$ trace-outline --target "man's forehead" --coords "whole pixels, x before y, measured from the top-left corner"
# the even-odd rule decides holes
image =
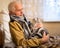
[[[17,8],[22,8],[23,7],[21,3],[16,3],[15,6]]]

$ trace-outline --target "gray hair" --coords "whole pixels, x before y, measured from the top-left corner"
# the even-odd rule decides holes
[[[16,8],[15,7],[17,3],[18,3],[20,2],[15,1],[11,2],[8,6],[8,10],[10,11],[14,11]]]

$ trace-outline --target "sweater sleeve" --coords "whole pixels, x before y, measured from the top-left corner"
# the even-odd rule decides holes
[[[16,22],[10,22],[10,30],[12,37],[12,38],[16,45],[21,46],[28,47],[32,47],[39,46],[42,42],[41,37],[40,39],[35,37],[32,38],[28,40],[29,39],[25,39],[24,32],[24,31],[21,26],[20,24],[15,21]]]

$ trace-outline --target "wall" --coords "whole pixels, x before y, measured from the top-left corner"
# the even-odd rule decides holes
[[[58,22],[51,22],[53,23],[49,22],[51,23],[43,23],[45,28],[47,28],[50,34],[53,35],[59,35],[60,37],[60,23]]]
[[[0,0],[0,11],[4,9],[5,10],[7,11],[8,5],[12,0]]]

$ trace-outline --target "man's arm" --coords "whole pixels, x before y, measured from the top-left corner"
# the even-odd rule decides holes
[[[42,43],[42,39],[39,39],[35,37],[28,40],[29,39],[25,39],[24,35],[23,31],[24,32],[21,26],[19,26],[21,25],[16,22],[11,22],[10,24],[10,28],[13,40],[16,44],[16,45],[20,46],[24,46],[24,47],[28,46],[33,47],[38,46]]]

